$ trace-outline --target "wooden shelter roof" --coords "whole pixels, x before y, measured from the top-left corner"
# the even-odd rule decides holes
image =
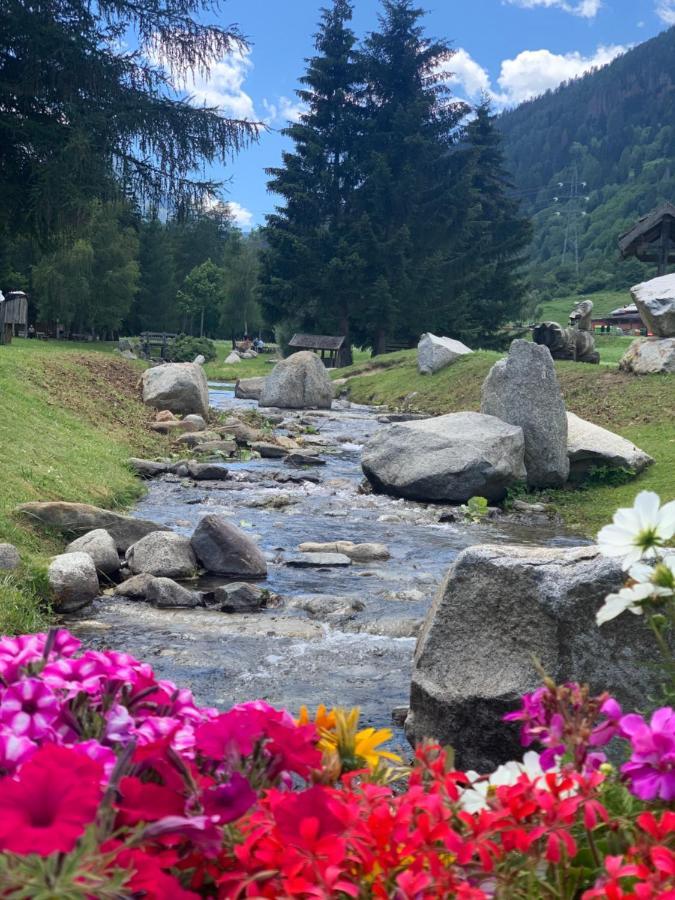
[[[664,219],[670,219],[671,233],[675,238],[675,205],[670,202],[666,202],[639,219],[631,228],[619,237],[618,242],[622,257],[633,256],[642,244],[648,244],[658,239],[661,232],[661,225]]]
[[[295,334],[289,342],[289,346],[297,349],[320,350],[334,351],[338,350],[344,345],[345,336],[311,335],[313,334]]]

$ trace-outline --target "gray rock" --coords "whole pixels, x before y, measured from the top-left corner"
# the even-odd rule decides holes
[[[6,571],[13,570],[19,567],[21,561],[19,553],[16,547],[9,543],[0,543],[0,571]]]
[[[533,654],[540,659],[545,670],[558,682],[573,680],[589,683],[594,691],[608,690],[630,709],[641,708],[659,679],[653,665],[653,644],[647,627],[633,615],[623,615],[598,629],[594,616],[607,594],[624,584],[619,564],[599,555],[596,547],[566,548],[542,548],[514,545],[469,547],[460,554],[437,593],[416,648],[406,732],[413,743],[427,736],[455,747],[459,767],[491,772],[497,764],[521,755],[517,730],[500,721],[503,714],[518,707],[520,696],[541,684],[533,665]]]
[[[271,373],[266,379],[259,400],[260,406],[299,409],[317,408],[330,410],[333,398],[333,386],[322,362],[317,355],[309,351],[300,351],[277,363]]]
[[[520,427],[510,425],[494,417],[471,412],[464,412],[392,425],[377,432],[365,445],[362,455],[362,467],[365,475],[376,489],[385,493],[421,501],[465,502],[473,496],[482,496],[493,502],[503,498],[509,486],[525,479],[523,431]]]
[[[209,513],[201,519],[191,539],[193,550],[202,566],[211,573],[234,576],[263,577],[267,575],[267,564],[263,553],[247,534],[223,518]]]
[[[190,448],[194,448],[198,445],[206,443],[220,440],[220,435],[214,431],[203,431],[199,432],[196,431],[183,434],[176,438],[175,443],[181,446],[186,446]]]
[[[569,463],[567,455],[567,421],[562,393],[558,383],[551,354],[546,347],[524,340],[514,340],[511,345],[508,357],[497,362],[490,371],[482,387],[481,396],[481,412],[522,428],[525,442],[525,463],[528,485],[532,487],[560,486],[566,481],[569,473]]]
[[[145,599],[157,608],[195,608],[204,606],[204,601],[201,593],[186,588],[167,577],[152,577],[148,584]]]
[[[18,507],[18,512],[32,523],[55,529],[67,535],[79,535],[101,528],[105,529],[114,539],[119,552],[124,553],[133,544],[150,533],[170,531],[167,527],[151,521],[127,516],[87,504],[58,501],[25,503]]]
[[[251,449],[259,453],[262,458],[282,458],[286,456],[288,452],[287,449],[277,444],[261,441],[257,441],[251,444]]]
[[[224,359],[224,364],[227,365],[239,364],[242,360],[240,355],[237,351],[233,351]]]
[[[201,432],[206,430],[207,426],[205,419],[201,415],[195,414],[189,414],[184,417],[182,421],[191,425],[193,425],[196,431]]]
[[[98,572],[106,577],[116,575],[120,568],[120,561],[116,544],[112,536],[104,529],[95,529],[71,542],[66,548],[65,553],[86,553],[91,557]]]
[[[326,461],[319,456],[314,451],[308,450],[294,450],[286,453],[284,460],[285,464],[296,467],[307,466],[321,466],[326,464]]]
[[[81,552],[73,552],[59,555],[53,558],[48,567],[47,576],[54,600],[56,608],[63,612],[74,612],[92,602],[99,592],[99,582],[94,562],[89,554]]]
[[[336,553],[346,555],[354,562],[366,562],[389,559],[391,555],[387,547],[380,543],[364,543],[356,544],[350,541],[338,541],[328,543],[306,542],[299,545],[298,550],[304,553]]]
[[[354,619],[358,613],[365,609],[365,604],[359,599],[347,596],[313,595],[302,595],[288,600],[287,607],[291,609],[298,609],[307,613],[311,618],[336,624],[345,622]]]
[[[131,599],[144,600],[146,599],[151,582],[155,580],[155,576],[145,573],[132,576],[114,587],[113,594],[116,596],[126,597]]]
[[[418,367],[420,374],[435,374],[453,363],[462,356],[474,352],[461,342],[450,338],[437,336],[431,333],[425,333],[420,339],[417,350]]]
[[[265,592],[257,586],[243,582],[235,582],[216,589],[213,593],[213,602],[222,612],[239,613],[257,612],[261,610],[265,604]]]
[[[626,439],[608,430],[568,412],[568,454],[570,462],[570,481],[582,480],[593,467],[626,468],[638,473],[654,462],[653,458]]]
[[[634,341],[619,362],[620,370],[637,375],[660,374],[675,372],[675,338],[654,339],[642,338]]]
[[[194,448],[194,452],[199,455],[211,455],[220,454],[231,455],[235,453],[237,449],[237,445],[235,441],[217,440],[211,440],[199,444]]]
[[[200,463],[192,461],[185,463],[187,476],[196,481],[203,481],[207,480],[218,481],[224,481],[229,477],[227,467],[216,463]]]
[[[633,286],[630,290],[643,322],[655,336],[664,338],[675,337],[675,272],[657,277]]]
[[[202,367],[193,363],[166,363],[146,370],[142,376],[143,402],[153,408],[186,415],[196,413],[204,417],[208,412],[208,386],[206,376]]]
[[[251,377],[253,378],[238,379],[235,385],[235,397],[239,399],[254,400],[259,400],[266,380],[266,377]]]
[[[219,427],[219,433],[223,436],[232,437],[240,444],[244,444],[249,445],[264,438],[263,432],[245,423],[233,418],[228,418],[223,425]]]
[[[198,354],[193,361],[193,364],[203,366],[206,362],[204,355],[200,354]]]
[[[137,458],[130,458],[128,461],[129,466],[142,478],[147,479],[151,479],[162,475],[172,471],[173,466],[170,464]]]
[[[134,575],[143,573],[166,578],[189,578],[195,575],[197,568],[197,562],[189,538],[170,532],[156,532],[148,535],[130,547],[125,555],[130,570]]]
[[[286,556],[285,561],[286,565],[294,567],[304,568],[313,567],[343,567],[352,565],[352,560],[344,554],[331,552],[302,552],[295,554]]]

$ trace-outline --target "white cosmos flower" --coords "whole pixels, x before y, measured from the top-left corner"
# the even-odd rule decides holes
[[[616,617],[626,610],[638,615],[643,613],[643,605],[646,600],[661,599],[675,596],[675,554],[669,554],[652,566],[641,561],[631,566],[628,573],[633,583],[616,593],[607,596],[604,604],[596,615],[597,624],[601,625]]]
[[[643,614],[642,602],[653,595],[653,586],[649,583],[640,583],[632,586],[623,588],[617,593],[608,594],[603,605],[596,614],[596,621],[599,626],[615,618],[627,610],[637,615]]]
[[[604,556],[623,558],[623,566],[626,570],[643,558],[653,558],[656,554],[675,533],[675,501],[670,502],[661,507],[659,497],[655,492],[643,491],[636,497],[633,507],[618,509],[613,518],[613,524],[603,527],[598,534],[598,543],[600,551]]]
[[[531,781],[545,774],[541,767],[539,754],[535,751],[528,751],[524,756],[522,762],[510,761],[501,765],[489,776],[482,776],[473,770],[465,773],[470,781],[470,786],[463,789],[459,800],[460,804],[465,811],[473,814],[489,808],[488,798],[492,790],[500,786],[516,784],[522,774],[526,774]]]

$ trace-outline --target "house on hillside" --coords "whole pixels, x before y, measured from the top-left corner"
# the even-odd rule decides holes
[[[668,266],[675,263],[675,205],[667,201],[638,220],[630,229],[620,236],[618,242],[621,255],[624,259],[634,256],[642,262],[656,262],[658,276],[666,274]]]
[[[635,304],[631,304],[612,311],[607,315],[601,318],[593,319],[592,324],[593,330],[606,330],[609,332],[619,329],[625,334],[631,334],[647,335],[647,331]]]

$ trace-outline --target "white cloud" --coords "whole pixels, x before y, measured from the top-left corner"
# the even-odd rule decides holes
[[[474,60],[466,50],[459,48],[453,56],[449,64],[452,71],[447,83],[460,88],[468,99],[475,99],[483,92],[490,92],[490,79],[487,71]]]
[[[235,201],[228,201],[226,204],[233,218],[236,225],[243,230],[247,230],[252,227],[254,218],[253,213],[244,207],[239,203]]]
[[[302,114],[306,113],[306,106],[300,101],[294,101],[283,95],[273,102],[263,99],[262,104],[267,113],[264,119],[265,124],[272,126],[279,126],[284,127],[289,122],[295,123],[299,121]]]
[[[655,9],[657,16],[667,25],[671,25],[675,24],[675,0],[658,0]]]
[[[257,119],[252,98],[244,91],[243,86],[248,73],[253,66],[249,50],[232,52],[211,66],[208,76],[190,75],[183,86],[197,103],[212,107],[217,107],[223,112],[236,118],[253,120]]]
[[[555,7],[563,10],[573,15],[585,18],[594,18],[597,14],[602,5],[602,0],[576,0],[576,2],[568,2],[568,0],[508,0],[508,2],[521,7],[526,8],[544,7],[549,8]]]
[[[516,104],[532,98],[558,86],[561,82],[578,77],[592,69],[606,65],[628,48],[620,45],[599,46],[592,56],[583,56],[577,51],[565,54],[555,54],[546,49],[522,51],[516,58],[503,60],[498,81],[500,93],[494,97],[500,102],[506,104]]]

